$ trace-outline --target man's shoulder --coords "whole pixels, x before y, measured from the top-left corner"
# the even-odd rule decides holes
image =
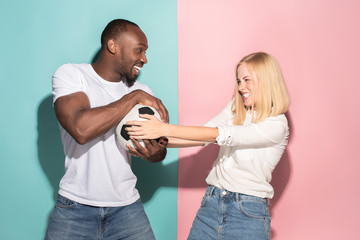
[[[91,64],[83,64],[85,63],[81,64],[67,63],[66,64],[62,64],[61,66],[57,68],[55,72],[59,72],[76,71],[87,68],[89,68],[87,67]]]
[[[82,79],[85,73],[89,71],[89,68],[90,64],[76,64],[68,63],[62,65],[56,69],[53,75],[53,79],[55,78],[59,78],[72,79],[77,78]]]

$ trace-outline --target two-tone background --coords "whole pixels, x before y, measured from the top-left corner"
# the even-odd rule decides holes
[[[271,205],[273,240],[330,239],[358,239],[358,218],[360,211],[358,206],[360,158],[359,154],[360,130],[359,126],[360,34],[360,3],[355,0],[311,0],[296,1],[274,0],[153,0],[55,1],[35,0],[31,1],[16,0],[0,2],[0,76],[1,82],[0,115],[0,239],[13,240],[42,240],[64,168],[64,157],[57,124],[51,104],[51,75],[62,63],[91,63],[100,47],[100,34],[107,23],[116,18],[124,18],[136,22],[148,37],[149,47],[147,54],[149,62],[143,69],[139,81],[149,85],[157,97],[161,98],[169,111],[171,123],[187,125],[201,125],[218,113],[231,98],[235,82],[234,76],[235,66],[243,55],[256,51],[265,51],[274,55],[280,63],[291,95],[292,102],[288,116],[291,129],[290,143],[273,176],[275,195]],[[134,159],[133,168],[138,177],[138,186],[157,239],[162,240],[186,239],[205,187],[205,178],[217,154],[217,146],[181,150],[171,149],[163,163],[150,164],[140,159]]]

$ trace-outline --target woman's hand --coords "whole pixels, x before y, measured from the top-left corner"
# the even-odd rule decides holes
[[[127,125],[131,125],[131,127],[129,127],[125,128],[125,129],[131,137],[135,138],[136,139],[156,139],[163,136],[166,136],[166,124],[157,119],[154,115],[144,114],[143,114],[138,115],[142,118],[149,119],[146,121],[129,121],[125,124]]]

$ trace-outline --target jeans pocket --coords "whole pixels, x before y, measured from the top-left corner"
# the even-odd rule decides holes
[[[269,218],[270,217],[268,207],[266,203],[254,200],[250,200],[246,199],[248,200],[240,200],[238,203],[238,205],[240,209],[243,214],[249,217],[261,219]]]
[[[201,202],[201,207],[204,207],[205,206],[207,201],[210,196],[206,193],[202,199]]]
[[[55,205],[55,207],[64,208],[71,208],[76,207],[78,203],[65,197],[59,195]]]

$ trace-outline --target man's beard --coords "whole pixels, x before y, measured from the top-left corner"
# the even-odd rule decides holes
[[[126,71],[124,75],[123,76],[123,80],[126,84],[129,87],[133,86],[136,80],[140,74],[140,72],[136,75],[135,73],[135,76],[132,72],[135,65],[135,63],[132,68],[131,67],[130,71]]]
[[[123,80],[126,84],[129,88],[130,87],[133,86],[138,76],[138,75],[134,77],[132,77],[128,74],[127,73],[124,77],[123,75]]]

